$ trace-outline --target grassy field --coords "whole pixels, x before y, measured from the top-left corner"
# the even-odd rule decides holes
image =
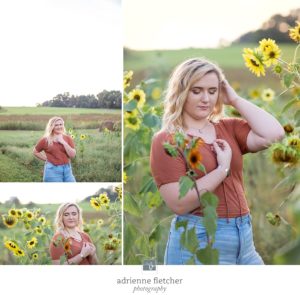
[[[44,130],[49,119],[54,116],[61,116],[65,122],[66,128],[87,129],[92,129],[99,128],[100,123],[107,120],[115,122],[121,122],[121,110],[95,109],[58,108],[46,107],[2,107],[0,110],[0,130]]]
[[[43,228],[44,232],[41,236],[33,233],[31,228],[24,228],[24,224],[21,220],[12,228],[7,228],[3,223],[1,217],[0,224],[0,240],[4,242],[6,240],[14,240],[26,253],[25,257],[21,258],[13,256],[4,246],[5,245],[1,242],[0,248],[0,264],[51,264],[51,260],[49,254],[49,244],[54,232],[53,224],[57,208],[61,204],[28,204],[21,206],[13,206],[17,209],[21,209],[25,207],[33,213],[35,209],[39,208],[41,212],[41,216],[45,217],[47,221]],[[97,211],[91,207],[90,203],[86,201],[83,201],[78,204],[82,208],[84,223],[84,231],[88,233],[90,236],[97,249],[97,255],[99,259],[99,264],[121,264],[121,245],[113,251],[108,251],[105,249],[105,245],[109,240],[109,235],[121,237],[121,215],[117,216],[114,215],[115,210],[121,212],[120,202],[118,201],[111,203],[109,210]],[[26,246],[26,241],[30,239],[34,235],[38,240],[38,246],[30,250]],[[0,218],[2,214],[6,214],[11,207],[6,204],[0,204]],[[28,259],[31,253],[37,252],[40,258],[36,261]],[[103,220],[103,224],[99,226],[98,222],[101,218]],[[30,224],[34,227],[34,221]]]
[[[120,125],[121,119],[121,110],[93,109],[58,108],[28,107],[2,107],[0,113],[0,181],[5,182],[31,182],[42,181],[43,169],[43,163],[35,158],[32,154],[33,148],[37,142],[43,135],[43,131],[50,117],[55,116],[62,116],[67,130],[72,129],[78,134],[75,140],[77,154],[76,159],[72,161],[73,169],[76,180],[82,182],[117,182],[121,180],[121,128],[119,127],[117,131],[106,134],[98,131],[101,122],[108,120]],[[81,134],[87,135],[87,139],[83,141],[79,139]]]
[[[82,182],[116,182],[121,181],[121,137],[120,133],[114,132],[109,134],[101,133],[97,130],[79,130],[79,132],[88,136],[88,138],[84,143],[76,142],[77,154],[75,160],[72,160],[73,172],[77,181]],[[29,182],[42,181],[43,169],[43,163],[35,158],[32,153],[33,148],[43,133],[39,131],[6,131],[0,130],[0,181],[5,182]],[[84,147],[84,152],[80,153],[77,149],[82,143]]]
[[[257,44],[246,44],[244,45],[234,45],[229,47],[208,49],[196,48],[177,50],[163,50],[139,51],[125,50],[124,57],[124,70],[134,70],[133,85],[143,79],[146,80],[152,78],[158,79],[158,84],[164,88],[167,80],[175,66],[184,60],[195,57],[204,57],[215,62],[223,69],[227,79],[231,82],[238,82],[242,88],[256,87],[262,85],[268,85],[276,90],[280,89],[276,75],[268,75],[259,79],[249,72],[244,65],[242,54],[243,48],[248,47],[250,48],[257,47]],[[295,47],[291,45],[280,45],[280,47],[285,54],[281,57],[286,60],[290,60],[292,59]]]

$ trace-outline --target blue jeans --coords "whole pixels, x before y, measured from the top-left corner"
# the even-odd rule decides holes
[[[253,239],[251,218],[250,214],[244,216],[235,218],[218,218],[215,241],[212,247],[219,250],[219,264],[223,265],[227,264],[232,265],[261,265],[265,263],[255,249]],[[165,259],[164,263],[170,265],[180,265],[185,264],[191,258],[192,254],[186,248],[182,248],[180,241],[181,234],[184,230],[184,228],[180,227],[176,230],[175,226],[177,221],[188,221],[187,229],[195,227],[197,236],[199,243],[199,248],[205,248],[207,244],[207,237],[206,230],[203,224],[203,217],[187,214],[188,215],[177,216],[172,220],[170,232],[165,253]],[[197,264],[201,264],[197,259]]]
[[[75,177],[73,176],[71,164],[57,165],[55,165],[49,162],[46,162],[44,168],[44,172],[43,181],[46,182],[76,182]]]

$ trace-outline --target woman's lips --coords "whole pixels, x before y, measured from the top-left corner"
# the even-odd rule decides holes
[[[207,110],[210,108],[207,106],[198,106],[196,107],[202,110]]]

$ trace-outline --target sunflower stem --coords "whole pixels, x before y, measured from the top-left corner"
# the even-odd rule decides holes
[[[296,58],[298,49],[300,46],[300,45],[299,43],[295,50],[293,61],[293,65],[296,61]]]

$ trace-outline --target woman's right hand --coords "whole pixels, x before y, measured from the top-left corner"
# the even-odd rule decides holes
[[[80,254],[84,257],[86,258],[88,256],[92,254],[93,250],[93,248],[92,248],[90,243],[84,242],[82,247],[81,252]]]
[[[231,160],[232,156],[232,152],[231,148],[227,142],[225,140],[221,139],[217,139],[213,142],[213,146],[216,153],[218,165],[221,166],[226,169],[229,169],[230,167]]]

